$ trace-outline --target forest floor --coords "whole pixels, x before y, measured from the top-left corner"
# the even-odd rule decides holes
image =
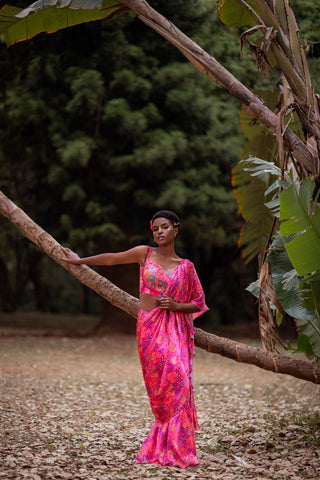
[[[129,335],[111,335],[99,338],[50,337],[31,335],[4,335],[0,337],[1,405],[0,454],[0,479],[54,480],[59,479],[113,480],[136,479],[208,479],[213,480],[268,479],[273,480],[320,479],[320,405],[319,386],[287,376],[274,374],[255,367],[242,364],[197,349],[195,361],[195,397],[201,430],[197,435],[197,445],[200,462],[199,466],[183,469],[136,464],[134,460],[153,421],[141,373],[134,337]]]

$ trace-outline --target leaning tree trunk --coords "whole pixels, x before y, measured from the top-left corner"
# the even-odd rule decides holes
[[[139,19],[165,38],[182,52],[185,56],[199,71],[227,89],[233,96],[243,103],[248,114],[262,123],[274,134],[279,134],[280,126],[278,116],[269,109],[259,98],[237,79],[213,57],[210,55],[181,31],[171,22],[154,9],[144,0],[118,0],[124,5],[137,14]],[[314,174],[318,173],[312,154],[307,147],[300,139],[290,128],[286,128],[282,133],[284,142],[298,163],[308,171]]]
[[[65,268],[81,282],[92,289],[115,306],[120,308],[135,318],[137,318],[139,306],[138,299],[128,294],[88,267],[83,265],[71,265],[61,259],[63,255],[61,245],[51,236],[34,222],[19,208],[0,191],[0,213],[9,219],[26,237],[37,245],[56,262]],[[195,345],[211,353],[216,353],[242,363],[252,364],[264,369],[279,373],[288,374],[298,378],[320,384],[320,365],[315,365],[308,361],[293,359],[283,355],[273,353],[211,334],[197,328],[195,335]]]

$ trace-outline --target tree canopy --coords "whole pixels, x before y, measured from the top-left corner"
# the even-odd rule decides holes
[[[139,242],[149,242],[148,220],[154,211],[164,206],[179,211],[184,226],[179,245],[180,253],[194,259],[212,303],[218,308],[217,318],[225,316],[233,318],[228,299],[231,294],[238,298],[240,312],[242,302],[236,279],[242,270],[235,260],[239,255],[236,245],[238,218],[230,182],[231,169],[237,162],[243,140],[237,120],[238,105],[228,94],[200,74],[170,45],[131,15],[127,14],[105,24],[97,22],[78,26],[59,32],[54,37],[45,35],[6,49],[3,44],[0,55],[2,68],[1,85],[1,182],[4,191],[21,204],[50,233],[82,254],[89,254],[101,249],[115,248],[126,239],[129,246]],[[11,278],[11,308],[16,308],[18,302],[13,298],[21,298],[19,308],[34,304],[31,291],[39,291],[37,308],[46,303],[48,309],[77,308],[76,302],[56,301],[58,288],[65,279],[55,272],[54,276],[44,274],[50,267],[33,248],[26,244],[21,248],[21,239],[12,240],[16,233],[5,228],[2,233],[6,248],[2,250],[2,278]],[[236,32],[225,29],[218,18],[215,6],[203,1],[198,9],[190,1],[182,10],[179,2],[174,5],[167,5],[164,13],[204,43],[228,64],[233,66],[240,78],[249,78],[252,85],[256,82],[255,70],[249,61],[238,62],[238,42]],[[22,282],[19,294],[15,285],[16,271]],[[32,278],[29,273],[32,265],[38,265]],[[18,255],[24,255],[23,261],[17,262]],[[28,270],[21,277],[22,267]],[[231,285],[226,279],[234,278]]]

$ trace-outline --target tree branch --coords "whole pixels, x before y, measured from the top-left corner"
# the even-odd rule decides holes
[[[72,265],[61,260],[62,247],[53,237],[39,226],[22,210],[0,191],[0,213],[7,218],[20,230],[22,234],[34,243],[51,258],[66,269],[81,282],[96,292],[115,306],[123,310],[133,317],[137,318],[139,306],[139,300],[125,292],[87,266],[81,265]],[[273,353],[211,334],[197,328],[195,336],[195,345],[211,353],[216,353],[242,363],[252,364],[264,369],[279,373],[288,374],[295,377],[315,383],[320,383],[320,366],[307,361],[290,358],[286,356]]]
[[[144,0],[118,0],[124,5],[137,14],[142,21],[165,38],[182,52],[186,57],[199,71],[227,89],[233,96],[243,103],[248,114],[262,123],[273,133],[277,134],[277,117],[263,102],[238,80],[213,57],[210,55],[182,32],[171,22],[155,10]],[[296,160],[300,164],[309,171],[314,174],[314,165],[312,156],[307,147],[291,129],[287,128],[284,134],[284,141]]]
[[[305,380],[318,384],[320,383],[320,365],[311,363],[311,362],[293,358],[237,342],[209,333],[198,328],[196,329],[195,342],[196,346],[205,350],[211,353],[215,353],[231,359],[241,363],[251,364],[263,369],[277,373],[286,374]]]

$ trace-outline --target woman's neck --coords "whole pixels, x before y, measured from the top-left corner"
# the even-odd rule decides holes
[[[176,258],[177,256],[176,254],[174,245],[167,245],[165,246],[159,246],[156,251],[158,255],[164,258]]]

